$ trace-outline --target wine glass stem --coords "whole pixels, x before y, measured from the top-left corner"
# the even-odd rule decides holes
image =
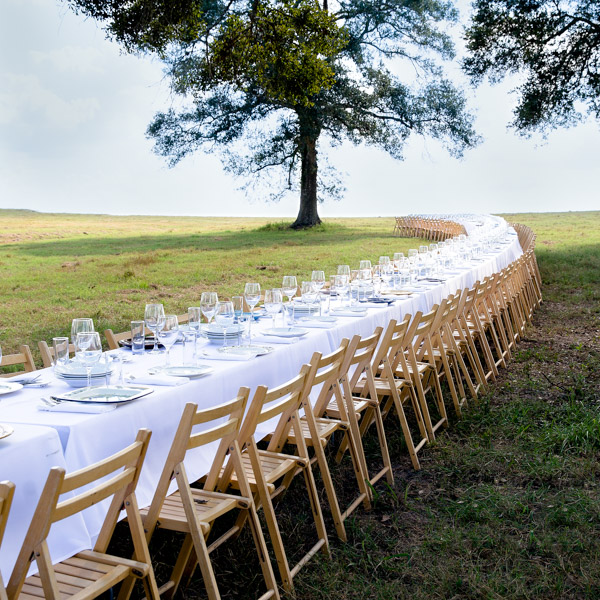
[[[152,352],[153,353],[157,353],[159,352],[158,347],[158,329],[154,329],[156,330],[153,330],[154,338],[154,346]]]
[[[87,386],[88,388],[91,387],[91,375],[92,367],[90,366],[86,366],[87,382]]]
[[[170,365],[170,346],[166,346],[166,367],[169,367]]]

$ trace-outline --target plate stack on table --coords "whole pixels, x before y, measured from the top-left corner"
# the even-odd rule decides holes
[[[58,366],[54,369],[54,373],[58,379],[65,382],[71,387],[77,388],[87,386],[87,372],[85,366],[75,359],[74,359],[64,366]],[[106,376],[111,373],[110,365],[106,365],[103,360],[92,367],[91,376],[91,381],[92,385],[101,385],[106,380]]]

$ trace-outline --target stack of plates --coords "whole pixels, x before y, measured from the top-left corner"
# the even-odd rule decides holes
[[[87,374],[85,366],[77,360],[72,360],[65,366],[56,367],[54,372],[57,378],[65,382],[70,386],[75,388],[87,386]],[[97,385],[104,383],[107,373],[111,373],[110,368],[107,372],[107,365],[102,361],[94,365],[91,372],[91,383]]]
[[[239,324],[228,327],[225,334],[223,330],[220,326],[213,324],[209,324],[202,328],[203,333],[208,339],[209,341],[216,342],[223,342],[225,336],[227,341],[237,341],[239,337],[245,329],[245,326]]]
[[[317,303],[312,304],[300,303],[295,302],[287,305],[288,313],[291,313],[293,310],[294,315],[299,316],[318,314],[319,312],[319,304]]]

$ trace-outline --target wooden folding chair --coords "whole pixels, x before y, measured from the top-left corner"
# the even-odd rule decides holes
[[[0,484],[0,547],[1,549],[2,542],[14,493],[15,486],[12,482],[6,481],[2,481]],[[0,574],[0,600],[8,600],[1,573]]]
[[[8,600],[37,600],[41,597],[51,600],[64,600],[68,598],[83,600],[95,598],[131,576],[142,579],[147,599],[160,600],[154,576],[135,495],[135,491],[151,433],[147,430],[141,429],[133,444],[104,460],[67,475],[64,469],[56,467],[51,469],[7,587]],[[112,496],[112,500],[93,550],[83,551],[57,564],[52,563],[46,539],[52,524],[79,512]],[[134,561],[111,555],[106,552],[122,509],[126,511],[135,553]],[[79,489],[86,485],[86,490],[61,501],[59,496]],[[27,577],[28,568],[35,559],[39,574]],[[120,595],[120,600],[126,600],[127,595]]]
[[[398,417],[413,467],[418,470],[420,466],[417,454],[429,440],[422,412],[408,368],[403,372],[404,376],[395,376],[394,369],[400,369],[400,361],[406,364],[403,354],[411,315],[407,315],[401,323],[391,320],[382,337],[376,352],[371,354],[371,361],[362,374],[356,368],[346,390],[354,400],[357,412],[361,407],[355,403],[369,398],[371,402],[370,410],[366,412],[360,426],[361,437],[374,420],[376,424],[381,418],[381,423],[378,427],[383,431],[383,420],[390,412],[393,407]],[[410,405],[418,428],[416,444],[407,418],[405,407]],[[394,482],[386,444],[381,448],[384,461],[384,468],[389,467],[386,473],[389,483]]]
[[[0,367],[12,366],[20,364],[24,365],[22,370],[1,374],[0,377],[12,377],[19,374],[35,371],[36,369],[32,355],[28,345],[21,345],[18,353],[7,355],[3,355],[0,363]]]
[[[304,365],[299,375],[279,387],[269,390],[264,386],[258,386],[238,437],[238,442],[242,450],[242,463],[252,491],[257,508],[262,506],[282,581],[286,590],[293,590],[293,578],[304,565],[320,550],[329,557],[329,544],[311,466],[311,462],[300,423],[299,411],[303,400],[308,366]],[[318,540],[294,567],[290,568],[273,505],[273,500],[287,491],[290,481],[298,472],[302,472],[317,532]],[[277,420],[276,426],[265,449],[259,449],[254,436],[257,426],[272,420]],[[231,461],[224,470],[223,481],[229,481],[234,487],[240,487]],[[291,435],[296,439],[297,455],[287,454],[280,449]],[[247,515],[242,514],[238,519],[239,527]]]
[[[38,341],[38,347],[41,355],[44,368],[48,368],[52,366],[54,361],[55,353],[54,348],[49,346],[46,341]],[[69,355],[70,355],[75,353],[75,344],[69,343],[68,349]]]
[[[280,598],[277,586],[253,500],[251,490],[243,468],[240,450],[236,440],[248,399],[248,388],[241,388],[237,397],[233,400],[215,407],[199,410],[196,404],[188,403],[185,407],[151,505],[141,512],[148,543],[156,529],[165,529],[186,534],[169,580],[158,589],[163,598],[172,598],[176,593],[184,577],[191,577],[194,567],[199,564],[208,596],[212,600],[218,600],[220,596],[209,554],[240,531],[236,524],[208,545],[206,545],[215,521],[234,510],[244,511],[253,536],[267,590],[260,598]],[[214,442],[220,442],[209,473],[192,488],[185,469],[184,460],[187,452]],[[228,482],[223,480],[221,474],[228,460],[232,464],[242,496],[215,491],[228,488]],[[173,480],[177,481],[178,491],[168,494],[170,485]],[[200,424],[204,426],[202,431],[194,433],[193,429]]]
[[[363,502],[366,509],[370,509],[370,494],[366,484],[367,475],[364,469],[365,460],[361,445],[356,444],[354,433],[350,427],[349,419],[342,393],[340,381],[349,341],[345,338],[338,349],[325,357],[318,352],[314,353],[309,364],[310,368],[307,375],[302,404],[304,414],[301,417],[300,424],[306,446],[313,448],[314,456],[311,460],[318,464],[338,537],[343,541],[348,541],[343,521]],[[341,511],[325,453],[325,448],[336,432],[343,433],[347,442],[357,482],[358,494],[346,510]],[[335,404],[338,416],[325,415],[330,403]],[[286,441],[291,444],[296,444],[296,436],[292,432]],[[319,391],[315,400],[311,400],[311,394]]]

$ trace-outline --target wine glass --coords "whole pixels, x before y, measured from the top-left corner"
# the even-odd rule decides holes
[[[227,328],[233,325],[235,317],[234,306],[232,301],[221,301],[217,303],[215,314],[215,321],[223,330],[223,347],[226,347],[227,335]]]
[[[71,340],[73,344],[75,344],[78,332],[94,332],[94,327],[92,318],[76,318],[72,320],[71,335]]]
[[[260,284],[255,282],[249,282],[245,284],[244,295],[246,302],[250,308],[251,312],[249,324],[249,342],[251,346],[252,340],[252,332],[253,312],[254,308],[260,299],[260,292],[261,294]]]
[[[244,329],[244,324],[245,322],[243,318],[244,306],[244,297],[238,295],[232,297],[232,301],[234,312],[234,323],[238,323],[238,346],[241,346],[241,341],[242,333]]]
[[[351,270],[349,265],[338,265],[337,272],[338,275],[346,275],[349,279],[351,274]]]
[[[160,341],[166,349],[166,357],[165,366],[170,368],[170,350],[177,340],[179,336],[179,327],[177,315],[165,315],[164,320],[164,325],[160,332]]]
[[[201,299],[200,303],[201,309],[208,323],[210,323],[215,314],[216,308],[218,301],[218,296],[216,292],[203,292],[201,295]]]
[[[370,269],[372,268],[372,264],[370,260],[362,260],[360,261],[359,270]]]
[[[267,313],[271,315],[272,321],[272,327],[275,328],[275,319],[277,314],[282,311],[283,305],[283,298],[282,289],[276,289],[265,290],[264,306]]]
[[[165,314],[163,305],[159,303],[153,304],[146,304],[144,320],[146,325],[154,334],[154,346],[150,354],[157,354],[162,353],[158,348],[158,332],[163,328],[165,321]]]
[[[198,362],[197,361],[197,350],[196,352],[197,340],[200,333],[202,312],[200,307],[188,307],[188,323],[190,328],[194,334],[194,363]]]
[[[306,304],[310,315],[312,312],[310,308],[316,300],[318,291],[316,289],[313,281],[303,281],[301,285],[301,301]]]
[[[319,303],[319,317],[322,313],[321,302],[321,291],[324,286],[325,282],[325,276],[324,271],[320,270],[313,270],[312,273],[311,278],[317,291],[317,299]]]
[[[293,324],[295,321],[295,314],[293,302],[293,299],[297,292],[298,285],[297,280],[295,276],[283,276],[282,291],[287,297],[288,301],[291,305],[292,311],[291,323]],[[289,318],[289,312],[288,315]]]
[[[75,354],[80,363],[85,366],[87,377],[87,388],[91,387],[91,374],[94,364],[98,363],[102,354],[102,348],[99,334],[96,332],[78,332],[75,343]]]
[[[349,277],[344,274],[342,275],[335,275],[335,288],[340,296],[340,306],[342,303],[342,298],[349,294]]]

